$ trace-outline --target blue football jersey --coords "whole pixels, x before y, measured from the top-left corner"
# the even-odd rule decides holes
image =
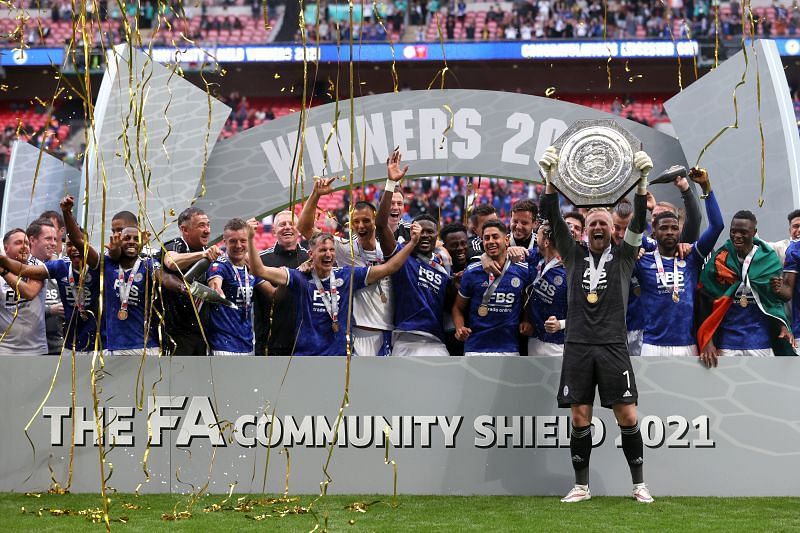
[[[694,293],[704,261],[695,244],[685,259],[661,257],[665,275],[659,277],[654,252],[647,252],[637,261],[634,272],[640,286],[639,309],[644,327],[643,342],[650,345],[661,346],[687,346],[696,344],[694,332]],[[673,301],[673,288],[677,284],[679,302]],[[674,270],[676,260],[678,269],[676,280]]]
[[[265,281],[255,276],[245,267],[236,267],[229,261],[227,257],[223,256],[210,265],[206,276],[209,281],[215,278],[220,278],[222,282],[222,290],[226,299],[236,304],[239,309],[233,309],[223,305],[213,305],[209,314],[210,320],[209,344],[212,350],[240,353],[252,353],[254,349],[253,322],[253,293],[256,286]]]
[[[560,320],[565,320],[567,315],[567,304],[568,300],[566,267],[560,262],[548,270],[540,278],[536,279],[538,272],[545,267],[545,260],[540,257],[539,262],[530,274],[532,282],[530,286],[530,295],[527,306],[528,317],[536,329],[536,337],[543,342],[559,344],[564,344],[565,338],[565,330],[561,330],[555,333],[547,333],[544,327],[544,323],[551,315]]]
[[[490,276],[484,271],[479,263],[473,263],[467,267],[462,277],[459,293],[462,297],[469,300],[469,311],[466,324],[472,331],[465,343],[464,352],[486,353],[491,352],[519,352],[518,337],[520,316],[524,303],[525,289],[529,283],[529,270],[526,263],[514,263],[510,265],[487,304],[488,314],[482,317],[478,313],[485,292],[490,284]]]
[[[634,269],[631,280],[631,287],[629,293],[629,299],[626,317],[627,331],[639,331],[645,329],[645,314],[639,301],[639,295],[641,291],[640,282]],[[657,243],[652,237],[644,236],[641,247],[647,252],[653,252],[657,247]]]
[[[400,269],[391,276],[395,299],[395,331],[414,332],[435,336],[443,342],[443,310],[446,290],[450,277],[440,265],[432,265],[413,255],[408,258]]]
[[[133,279],[129,296],[127,309],[128,315],[124,321],[117,316],[121,308],[120,290],[123,283],[127,283],[131,269],[124,270],[124,282],[118,279],[120,265],[106,256],[104,263],[104,282],[105,306],[103,322],[104,330],[105,350],[120,350],[143,349],[145,345],[145,333],[147,333],[146,348],[159,347],[156,331],[156,317],[151,311],[151,301],[155,293],[154,274],[160,265],[152,258],[143,258]],[[149,320],[149,330],[145,330],[145,318]]]
[[[289,269],[289,281],[288,288],[294,296],[298,312],[294,355],[303,356],[311,355],[330,356],[339,356],[346,355],[346,339],[345,332],[348,318],[350,287],[352,272],[352,288],[354,292],[365,287],[369,267],[346,267],[334,268],[336,294],[334,301],[338,302],[338,332],[333,330],[332,319],[325,305],[325,295],[319,292],[310,272],[302,273],[294,269]],[[331,296],[330,280],[326,277],[320,280],[327,295]]]
[[[768,349],[772,346],[769,334],[771,328],[772,318],[762,312],[751,294],[748,298],[748,307],[741,307],[739,303],[739,297],[735,297],[733,302],[726,313],[717,331],[716,342],[717,348],[735,350]]]
[[[65,334],[65,351],[74,349],[78,351],[89,351],[94,349],[95,338],[97,330],[100,274],[99,268],[87,268],[84,276],[82,290],[81,285],[80,273],[73,270],[72,263],[68,257],[58,259],[45,262],[49,278],[56,280],[60,299],[64,308]],[[82,295],[82,303],[85,319],[83,319],[77,309],[73,285],[76,292]],[[73,284],[70,284],[70,273],[73,278]]]
[[[784,272],[790,272],[796,275],[794,288],[791,301],[792,313],[792,331],[794,336],[798,337],[800,333],[800,241],[792,241],[788,247],[785,255]]]

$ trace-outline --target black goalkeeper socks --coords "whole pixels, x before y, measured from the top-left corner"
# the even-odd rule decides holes
[[[643,442],[638,422],[633,426],[620,426],[621,434],[621,440],[623,451],[630,468],[632,480],[634,484],[643,483]]]

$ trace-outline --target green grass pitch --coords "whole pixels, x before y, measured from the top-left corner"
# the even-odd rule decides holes
[[[627,497],[595,497],[592,501],[562,505],[557,497],[461,496],[398,496],[396,500],[384,495],[329,495],[315,501],[315,496],[301,496],[292,501],[270,501],[264,496],[235,494],[216,512],[203,512],[226,499],[224,495],[211,495],[198,499],[191,509],[191,517],[172,521],[163,520],[162,515],[185,511],[188,500],[187,496],[111,494],[111,531],[138,532],[167,531],[233,532],[248,531],[293,532],[317,530],[357,532],[508,531],[603,531],[676,531],[800,531],[800,498],[749,498],[657,497],[654,504],[640,504]],[[78,512],[100,508],[100,496],[96,494],[42,495],[38,497],[15,493],[2,493],[0,497],[0,531],[73,532],[103,531],[105,527]],[[354,509],[358,503],[370,503],[362,513]],[[260,500],[243,508],[241,499]],[[70,511],[56,516],[50,510]]]

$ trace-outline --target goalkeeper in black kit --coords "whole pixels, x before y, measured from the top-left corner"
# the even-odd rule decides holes
[[[591,499],[589,487],[589,461],[592,448],[591,426],[595,389],[599,390],[601,406],[612,409],[621,431],[622,448],[630,468],[633,484],[633,496],[638,502],[651,503],[653,499],[643,480],[643,443],[637,419],[637,389],[627,347],[626,313],[631,276],[645,229],[647,177],[653,162],[644,151],[634,154],[634,164],[641,174],[634,202],[634,216],[620,245],[612,244],[613,224],[609,210],[598,208],[590,210],[586,218],[587,246],[575,241],[560,212],[558,195],[549,178],[550,171],[557,164],[558,156],[555,148],[549,146],[539,162],[547,177],[546,192],[541,201],[540,209],[552,228],[556,247],[567,270],[568,302],[567,327],[558,398],[559,407],[570,407],[572,424],[570,448],[576,480],[575,485],[561,501],[567,504]]]

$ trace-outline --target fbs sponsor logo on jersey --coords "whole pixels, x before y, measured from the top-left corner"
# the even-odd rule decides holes
[[[421,287],[426,288],[437,294],[443,285],[444,278],[438,271],[426,268],[422,265],[419,265],[418,272],[418,286]]]
[[[596,290],[598,292],[605,290],[607,286],[607,272],[606,265],[613,259],[613,254],[609,254],[606,263],[601,271],[600,271],[598,284]],[[591,272],[588,263],[583,272],[582,287],[585,291],[589,292]],[[592,256],[590,255],[585,258],[587,263],[593,260]]]

